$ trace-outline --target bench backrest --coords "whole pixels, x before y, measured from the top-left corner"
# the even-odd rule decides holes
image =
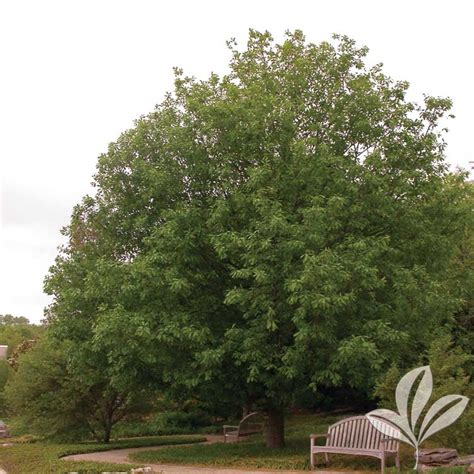
[[[257,412],[252,412],[243,418],[239,423],[239,435],[258,433],[262,432],[263,428],[263,417],[261,413]]]
[[[381,439],[391,438],[385,445],[385,451],[398,451],[399,447],[399,441],[391,436],[382,433],[372,425],[366,416],[357,416],[344,419],[330,426],[328,430],[329,438],[327,444],[329,446],[359,449],[380,450]],[[392,433],[395,434],[395,428]]]

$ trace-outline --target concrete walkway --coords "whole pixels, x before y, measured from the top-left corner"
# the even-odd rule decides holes
[[[229,468],[218,468],[176,465],[163,464],[143,464],[152,468],[154,472],[161,474],[215,474],[219,473],[226,474],[294,474],[298,473],[303,474],[308,474],[308,471],[301,471],[289,470],[285,471],[279,470],[252,470]],[[168,446],[157,446],[155,447],[146,447],[121,449],[83,454],[71,455],[61,458],[66,460],[104,462],[122,464],[140,464],[142,463],[131,461],[128,454],[144,451],[156,450],[165,448]],[[203,444],[210,444],[222,442],[222,436],[213,435],[209,435]],[[318,470],[317,474],[341,474],[340,472],[334,471],[322,471]],[[179,445],[184,447],[189,445]]]

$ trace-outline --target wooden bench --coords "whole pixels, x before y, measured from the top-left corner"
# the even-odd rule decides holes
[[[253,412],[241,419],[238,425],[223,425],[224,442],[231,439],[238,442],[240,438],[253,434],[262,433],[263,429],[263,419],[261,413],[257,412]]]
[[[384,473],[385,465],[385,458],[394,456],[397,469],[400,469],[399,446],[399,440],[383,434],[372,425],[366,416],[355,416],[340,421],[330,426],[327,434],[312,434],[310,444],[310,457],[311,467],[315,468],[315,455],[324,452],[326,464],[329,462],[329,454],[343,454],[375,457],[381,460],[381,472]],[[315,440],[319,438],[326,438],[326,444],[323,446],[316,445]],[[392,433],[395,434],[395,428]]]

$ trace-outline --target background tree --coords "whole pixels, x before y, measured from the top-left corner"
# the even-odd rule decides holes
[[[19,325],[27,325],[29,324],[29,320],[25,317],[22,316],[18,317],[14,316],[10,314],[6,314],[4,315],[0,315],[0,325],[4,326]]]
[[[7,314],[3,315],[0,315],[0,344],[4,345],[8,345],[8,356],[10,356],[18,346],[25,340],[34,338],[41,335],[44,330],[44,327],[40,325],[31,324],[26,317],[18,317]]]
[[[464,209],[463,214],[465,215],[464,230],[456,246],[456,252],[453,259],[452,272],[450,279],[452,286],[452,291],[456,293],[462,304],[456,312],[451,323],[450,328],[454,338],[455,343],[468,352],[472,352],[474,345],[474,236],[474,214],[472,210],[474,207],[474,183],[471,181],[465,181],[461,185],[464,189],[464,194],[465,198],[461,204]]]
[[[27,318],[22,316],[19,317],[8,314],[0,315],[0,345],[8,345],[7,356],[8,360],[0,360],[0,415],[5,415],[7,409],[3,393],[4,388],[11,374],[10,364],[10,360],[17,350],[21,346],[27,341],[40,336],[44,330],[43,326],[31,324]]]
[[[60,344],[46,335],[27,352],[21,355],[17,372],[10,379],[5,390],[5,396],[12,413],[20,417],[30,428],[34,432],[44,436],[72,439],[92,437],[101,442],[109,442],[113,426],[119,421],[147,408],[148,393],[139,386],[120,391],[111,386],[106,372],[98,357],[91,357],[87,360],[83,360],[80,366],[67,359],[68,350],[65,343]]]
[[[289,33],[284,43],[276,44],[270,34],[251,31],[246,51],[240,52],[232,41],[229,74],[199,82],[176,69],[175,90],[156,109],[119,138],[99,160],[95,182],[98,194],[84,199],[65,232],[69,240],[48,277],[47,289],[54,297],[49,319],[57,336],[107,353],[114,384],[143,380],[167,390],[191,394],[218,387],[240,403],[251,403],[267,413],[266,445],[278,448],[284,444],[284,412],[300,389],[324,390],[330,387],[347,386],[369,394],[381,373],[394,362],[414,362],[435,336],[431,329],[448,324],[463,304],[463,295],[453,288],[464,285],[461,274],[452,271],[460,237],[466,233],[465,176],[447,173],[440,121],[452,105],[448,99],[427,96],[421,106],[407,100],[408,83],[390,80],[379,65],[365,66],[366,48],[358,48],[351,39],[335,36],[334,43],[308,44],[301,32]]]

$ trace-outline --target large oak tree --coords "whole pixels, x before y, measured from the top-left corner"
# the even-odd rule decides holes
[[[465,232],[467,208],[463,176],[448,174],[440,121],[452,106],[448,99],[426,96],[421,106],[406,99],[409,84],[392,80],[382,72],[382,65],[366,66],[366,50],[345,37],[335,37],[332,43],[308,44],[301,32],[289,33],[280,45],[269,34],[252,31],[245,51],[230,42],[231,58],[228,75],[199,81],[176,70],[175,90],[156,109],[123,134],[99,160],[95,181],[98,193],[78,204],[66,233],[70,239],[50,273],[46,287],[55,297],[48,316],[57,335],[87,345],[88,350],[106,351],[114,371],[113,384],[150,383],[174,393],[188,393],[203,398],[218,395],[242,404],[252,404],[267,413],[267,445],[276,447],[284,445],[284,412],[302,386],[313,390],[344,384],[368,392],[385,368],[403,358],[417,360],[419,351],[432,341],[431,329],[448,322],[461,303],[450,269],[459,236]]]

